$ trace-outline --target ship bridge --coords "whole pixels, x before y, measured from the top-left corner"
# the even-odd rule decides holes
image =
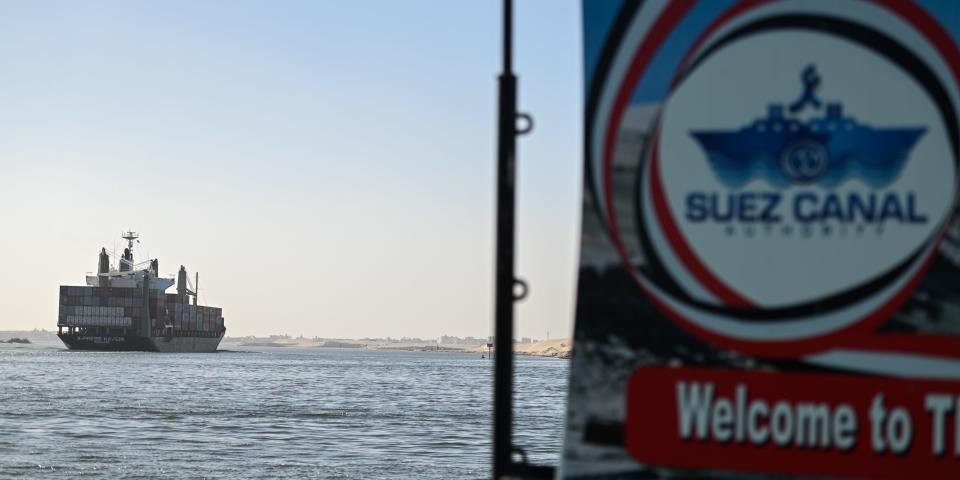
[[[120,257],[108,253],[105,248],[101,248],[97,274],[86,276],[86,286],[97,287],[140,288],[145,280],[149,289],[164,291],[175,284],[175,279],[160,277],[158,259],[153,259],[138,263],[133,260],[134,245],[139,243],[139,234],[130,230],[120,237],[127,241],[127,246]],[[116,262],[110,262],[112,256]]]

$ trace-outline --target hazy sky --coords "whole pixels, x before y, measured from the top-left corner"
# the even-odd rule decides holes
[[[83,285],[85,272],[96,270],[98,248],[119,246],[119,232],[129,227],[143,234],[139,258],[158,257],[162,274],[173,274],[181,263],[200,273],[201,303],[223,307],[229,335],[281,333],[324,337],[485,335],[492,334],[496,79],[499,69],[499,1],[494,0],[208,1],[49,1],[7,2],[0,9],[0,264],[0,329],[56,328],[58,284]],[[579,228],[582,97],[579,1],[523,0],[517,2],[516,67],[520,76],[520,107],[536,115],[536,132],[520,141],[518,272],[531,283],[531,296],[518,310],[518,336],[571,335]]]

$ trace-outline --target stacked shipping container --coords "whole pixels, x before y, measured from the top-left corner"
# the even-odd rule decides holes
[[[61,286],[60,291],[60,300],[58,325],[72,327],[106,327],[127,328],[139,325],[145,317],[145,304],[142,290],[136,288],[82,287]],[[169,323],[175,332],[203,332],[205,337],[224,331],[221,308],[190,305],[178,302],[178,295],[167,294],[160,290],[149,290],[149,313],[152,320],[151,331],[156,336],[166,335],[165,328]]]
[[[178,303],[167,303],[168,319],[176,331],[189,331],[218,332],[223,329],[223,320],[220,308],[209,307]]]

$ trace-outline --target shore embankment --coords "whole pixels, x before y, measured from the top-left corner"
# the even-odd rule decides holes
[[[514,343],[514,350],[515,354],[524,355],[561,358],[569,358],[572,350],[572,339],[567,338],[563,339],[554,339],[546,340],[530,343]],[[470,352],[475,352],[486,353],[488,348],[484,345],[480,345],[469,349]]]
[[[365,339],[341,339],[270,337],[244,337],[238,338],[226,337],[220,346],[260,347],[338,348],[390,350],[415,351],[431,351],[455,353],[488,354],[487,344],[467,345],[449,345],[432,342],[373,341]],[[524,355],[561,358],[569,358],[572,348],[572,339],[552,339],[529,343],[514,343],[514,352],[519,355]]]

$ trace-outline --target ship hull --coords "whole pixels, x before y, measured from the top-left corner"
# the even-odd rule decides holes
[[[82,334],[64,334],[57,334],[69,350],[98,351],[137,351],[183,353],[208,353],[216,351],[223,336],[213,337],[153,337],[131,336],[99,336]]]
[[[202,353],[215,352],[222,338],[222,335],[218,337],[152,337],[148,338],[157,352],[180,353]]]

